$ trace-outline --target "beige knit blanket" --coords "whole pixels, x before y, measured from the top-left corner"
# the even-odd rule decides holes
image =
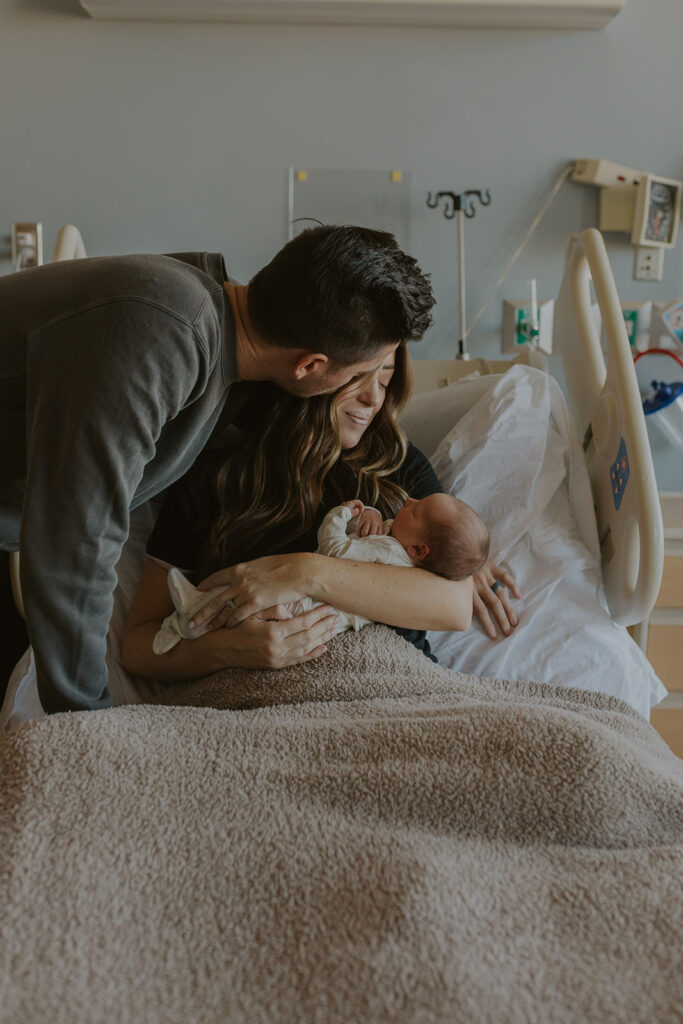
[[[235,672],[167,692],[165,699],[238,708],[147,706],[51,717],[12,734],[0,742],[0,1021],[15,1024],[431,1024],[672,1024],[683,1019],[683,765],[627,704],[596,694],[461,676],[439,668],[382,626],[337,638],[324,660],[277,673]]]

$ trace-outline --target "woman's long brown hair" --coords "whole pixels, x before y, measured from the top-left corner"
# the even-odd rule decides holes
[[[358,496],[364,503],[378,508],[384,516],[394,515],[405,501],[406,492],[390,478],[405,458],[407,440],[396,419],[410,393],[412,378],[409,354],[405,345],[399,345],[395,353],[395,367],[383,404],[354,449],[342,450],[336,406],[339,399],[358,384],[357,380],[334,394],[303,399],[286,393],[280,389],[264,387],[262,395],[265,400],[249,409],[244,439],[225,454],[215,478],[220,512],[212,524],[203,554],[203,569],[206,574],[242,561],[256,545],[267,548],[269,533],[276,537],[278,549],[309,533],[315,526],[321,504],[326,508]]]

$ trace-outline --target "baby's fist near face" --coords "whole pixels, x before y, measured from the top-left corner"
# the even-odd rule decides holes
[[[359,516],[364,510],[364,506],[363,502],[358,499],[353,499],[343,503],[343,506],[349,508],[352,514],[352,518],[355,516]]]
[[[384,526],[382,518],[380,514],[377,510],[370,508],[365,508],[358,518],[356,525],[356,533],[358,537],[362,537],[379,535],[384,532]]]

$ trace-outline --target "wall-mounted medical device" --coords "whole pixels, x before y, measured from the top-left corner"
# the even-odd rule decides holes
[[[637,185],[641,177],[641,172],[606,160],[578,159],[575,163],[572,171],[571,180],[579,183],[595,185],[601,187],[615,187]]]
[[[634,267],[634,279],[659,282],[663,277],[663,249],[674,247],[680,220],[681,200],[683,193],[683,182],[658,176],[604,160],[579,159],[575,163],[571,178],[575,182],[593,185],[600,188],[599,227],[601,231],[620,231],[630,235],[632,243],[638,247]]]
[[[533,296],[524,300],[503,300],[502,353],[518,355],[520,351],[526,348],[538,349],[545,354],[552,354],[554,311],[555,303],[553,299],[536,302]]]

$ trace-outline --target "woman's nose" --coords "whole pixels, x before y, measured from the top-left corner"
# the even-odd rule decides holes
[[[377,405],[381,400],[382,389],[378,379],[375,378],[367,382],[359,394],[359,398],[364,404],[371,405]]]

